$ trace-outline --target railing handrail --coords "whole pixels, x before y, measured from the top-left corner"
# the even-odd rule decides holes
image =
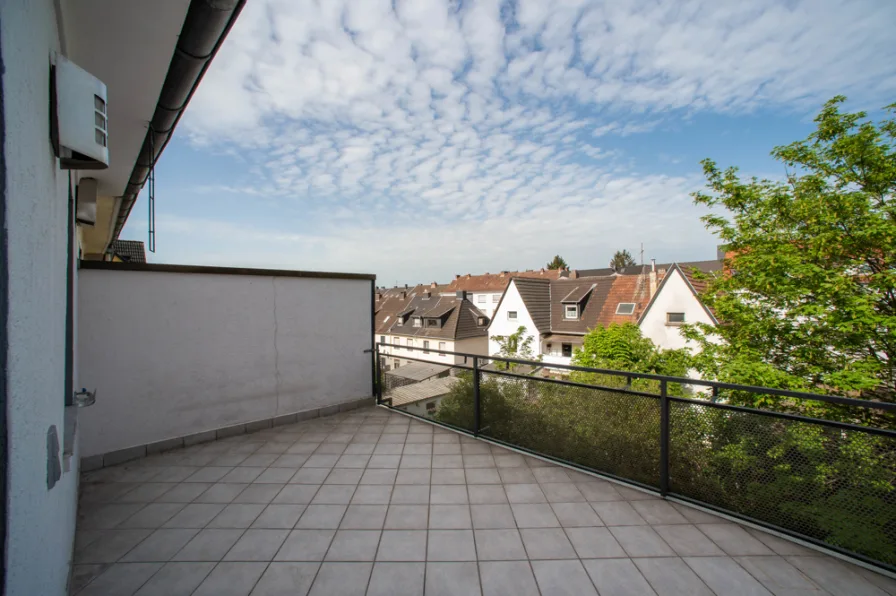
[[[398,356],[394,354],[383,354],[380,350],[381,346],[406,350],[465,357],[481,360],[498,361],[515,364],[573,371],[612,375],[629,378],[634,378],[708,387],[713,388],[803,399],[848,406],[882,410],[896,413],[896,403],[891,403],[798,391],[771,388],[673,376],[595,368],[573,365],[546,363],[535,360],[528,360],[498,356],[441,350],[431,347],[427,348],[376,342],[375,347],[378,356]],[[427,362],[440,363],[429,360],[420,360]]]

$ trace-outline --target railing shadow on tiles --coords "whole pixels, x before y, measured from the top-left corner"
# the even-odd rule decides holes
[[[621,481],[673,499],[698,505],[812,543],[890,572],[896,571],[896,404],[766,388],[451,352],[453,364],[434,364],[421,347],[375,345],[377,403],[467,434]]]

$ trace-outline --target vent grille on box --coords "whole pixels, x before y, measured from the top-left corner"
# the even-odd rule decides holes
[[[106,102],[100,97],[96,95],[94,96],[95,110],[95,136],[96,142],[104,147],[107,147],[107,137]]]

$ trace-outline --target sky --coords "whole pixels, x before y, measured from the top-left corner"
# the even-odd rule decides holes
[[[150,262],[376,273],[379,285],[448,281],[458,274],[541,268],[558,253],[574,268],[602,268],[619,248],[660,262],[714,259],[718,239],[705,229],[690,193],[704,187],[700,159],[712,158],[722,166],[738,166],[745,175],[780,179],[784,168],[768,156],[773,147],[807,137],[820,106],[837,93],[849,96],[847,107],[876,113],[896,99],[896,3],[891,0],[612,0],[463,0],[250,0],[215,59],[156,168],[157,251]],[[141,194],[121,238],[146,240],[146,193]]]

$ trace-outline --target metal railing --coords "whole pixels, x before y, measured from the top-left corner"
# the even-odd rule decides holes
[[[401,346],[399,353],[381,353],[382,345],[376,345],[377,402],[468,434],[656,492],[662,496],[696,504],[824,547],[893,572],[896,567],[896,404],[701,380],[581,367],[446,351],[447,358],[422,358],[423,347]],[[396,359],[401,364],[424,362],[444,365],[424,379],[391,368]]]

